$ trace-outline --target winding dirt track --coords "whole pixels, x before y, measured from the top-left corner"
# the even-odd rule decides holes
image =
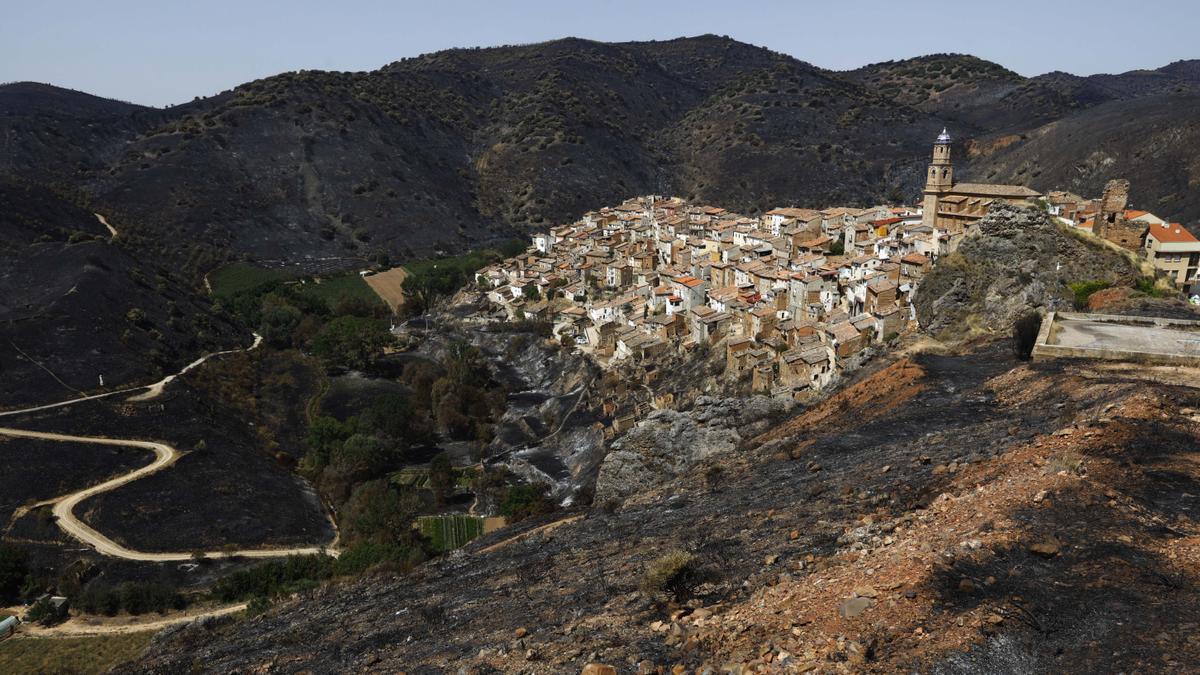
[[[131,560],[150,562],[167,562],[192,560],[194,551],[172,552],[141,552],[122,546],[84,523],[75,516],[74,509],[78,504],[92,496],[113,490],[134,481],[170,467],[182,455],[177,449],[165,443],[151,441],[74,435],[0,427],[0,436],[46,440],[132,447],[151,450],[155,455],[154,461],[138,469],[84,489],[35,504],[34,507],[52,505],[59,527],[70,536],[95,548],[99,554]],[[128,401],[145,401],[157,397],[170,382],[214,356],[257,348],[261,343],[261,337],[256,334],[254,344],[245,350],[229,350],[206,355],[189,364],[178,373],[147,387],[143,386],[83,397],[62,402],[0,413],[1,417],[65,406],[85,401],[146,389],[144,393],[129,397]],[[316,547],[247,549],[206,551],[204,555],[210,558],[237,557],[260,558],[313,554],[323,551],[335,557],[339,552],[331,547],[327,549]]]
[[[88,617],[73,617],[62,623],[47,627],[32,623],[21,624],[18,635],[21,638],[63,638],[135,633],[160,630],[164,628],[200,620],[236,614],[247,609],[247,603],[237,603],[221,607],[199,611],[190,611],[149,620],[141,620],[139,616],[132,619],[121,617],[116,619]]]

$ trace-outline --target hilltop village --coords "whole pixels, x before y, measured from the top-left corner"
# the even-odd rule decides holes
[[[866,361],[874,349],[917,327],[912,301],[920,281],[942,257],[952,253],[994,203],[1037,204],[1068,225],[1090,230],[1099,222],[1096,233],[1130,248],[1159,249],[1161,237],[1191,238],[1177,226],[1153,228],[1145,213],[1125,210],[1128,182],[1114,181],[1098,201],[1059,192],[1047,196],[1025,187],[955,182],[950,158],[951,138],[945,131],[936,139],[921,207],[894,206],[773,209],[756,218],[674,197],[644,196],[585,214],[579,221],[535,235],[526,253],[480,270],[475,279],[506,319],[548,322],[553,337],[584,352],[605,368],[624,363],[644,364],[648,376],[664,356],[723,345],[727,379],[749,378],[752,391],[804,400]],[[1119,234],[1139,228],[1132,244],[1120,240]],[[1184,269],[1173,281],[1195,276],[1195,269]]]
[[[717,207],[690,204],[681,198],[648,196],[585,214],[581,220],[535,236],[529,252],[477,272],[477,281],[490,289],[486,296],[512,319],[550,321],[556,338],[576,345],[604,367],[624,360],[652,363],[667,353],[724,343],[727,378],[750,374],[753,391],[799,396],[825,388],[844,369],[859,365],[873,345],[888,341],[910,328],[915,317],[910,303],[915,286],[941,252],[953,246],[951,238],[921,224],[920,212],[906,208],[775,209],[755,219]]]

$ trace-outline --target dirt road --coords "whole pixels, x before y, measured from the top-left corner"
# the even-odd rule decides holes
[[[43,440],[124,446],[148,449],[155,453],[155,460],[147,465],[99,484],[40,503],[34,506],[53,505],[53,512],[60,528],[70,536],[95,548],[101,554],[135,561],[156,562],[187,561],[193,558],[194,553],[190,551],[154,553],[138,551],[122,546],[80,521],[74,514],[75,507],[88,498],[114,489],[169,467],[180,457],[180,453],[173,447],[164,443],[136,440],[78,436],[0,427],[0,435],[21,438],[33,438]],[[276,548],[205,551],[204,556],[210,558],[237,557],[259,558],[314,554],[321,551],[321,547]],[[329,550],[330,555],[337,555],[337,551]]]
[[[73,617],[62,623],[49,627],[45,627],[35,624],[22,624],[18,630],[17,637],[52,638],[66,638],[156,631],[172,626],[188,623],[199,620],[236,614],[246,609],[247,602],[208,610],[186,612],[165,617],[146,620],[139,617],[100,618],[94,617]]]
[[[85,524],[74,515],[74,509],[81,502],[100,493],[107,492],[169,467],[182,455],[178,450],[167,444],[153,441],[73,435],[0,427],[0,436],[103,445],[113,445],[148,449],[154,452],[156,458],[150,464],[90,487],[25,507],[23,511],[41,506],[52,505],[59,527],[70,536],[95,548],[100,554],[131,560],[151,562],[187,561],[193,558],[195,552],[143,552],[124,547]],[[223,351],[206,355],[190,363],[177,373],[147,387],[143,386],[78,398],[62,402],[0,413],[1,417],[65,406],[85,401],[146,389],[144,393],[131,397],[128,401],[143,401],[155,398],[162,393],[164,387],[177,377],[200,365],[210,358],[224,354],[255,349],[261,344],[262,336],[255,335],[255,341],[249,348]],[[323,550],[319,547],[300,547],[296,548],[267,548],[207,551],[203,554],[209,558],[239,557],[260,558],[315,554]],[[339,555],[334,542],[325,552],[333,556]]]
[[[118,235],[118,231],[108,222],[104,216],[98,213],[94,213],[95,216],[101,224],[105,226],[108,230],[110,232],[111,238],[116,238]]]

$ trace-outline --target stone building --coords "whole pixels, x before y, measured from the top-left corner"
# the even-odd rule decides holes
[[[952,233],[960,233],[969,225],[983,217],[993,203],[1000,202],[1027,204],[1043,195],[1039,192],[1022,186],[976,183],[955,183],[951,155],[951,138],[944,128],[934,143],[932,161],[929,167],[924,195],[922,225],[943,230]]]
[[[1147,230],[1146,224],[1130,217],[1126,210],[1130,185],[1128,180],[1114,179],[1107,182],[1100,202],[1098,212],[1094,218],[1092,230],[1094,234],[1130,250],[1138,250],[1142,245],[1142,236]]]

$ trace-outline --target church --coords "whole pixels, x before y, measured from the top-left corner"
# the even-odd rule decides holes
[[[992,204],[999,202],[1027,204],[1042,196],[1040,192],[1021,186],[977,183],[955,183],[951,158],[951,137],[944,128],[933,145],[933,158],[929,167],[924,194],[922,224],[954,234],[963,232],[968,226],[984,216]]]

